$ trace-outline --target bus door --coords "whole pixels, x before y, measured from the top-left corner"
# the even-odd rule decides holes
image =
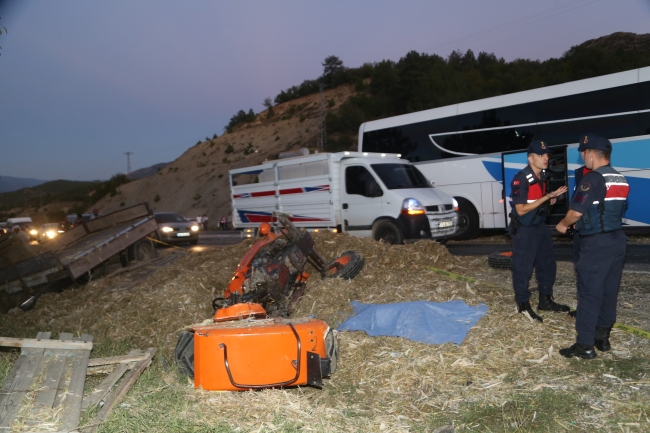
[[[509,215],[512,211],[511,186],[511,182],[516,174],[528,165],[527,150],[522,151],[508,152],[502,154],[502,173],[504,185],[504,205],[506,225],[510,224],[510,219]],[[547,172],[549,176],[548,185],[548,191],[553,191],[562,186],[568,185],[567,166],[567,146],[563,145],[559,146],[550,146],[549,161]],[[549,207],[548,215],[546,221],[547,225],[555,226],[564,216],[568,210],[569,199],[572,192],[570,192],[559,197],[554,205]]]

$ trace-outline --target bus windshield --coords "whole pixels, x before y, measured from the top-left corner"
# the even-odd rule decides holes
[[[371,164],[372,168],[389,190],[396,189],[419,188],[427,188],[432,186],[420,171],[415,166],[404,164],[389,163],[391,164]]]

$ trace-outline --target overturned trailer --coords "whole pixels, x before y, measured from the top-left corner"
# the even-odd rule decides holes
[[[41,247],[40,252],[36,252],[11,233],[0,236],[0,313],[18,305],[25,310],[32,308],[36,300],[41,294],[51,291],[57,291],[102,271],[103,267],[110,258],[119,256],[122,266],[126,266],[130,260],[145,260],[155,257],[155,249],[146,237],[158,228],[153,213],[148,204],[142,203],[86,222],[58,236]]]

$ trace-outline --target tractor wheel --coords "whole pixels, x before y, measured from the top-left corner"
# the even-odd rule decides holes
[[[194,338],[194,332],[182,331],[179,336],[175,351],[175,358],[180,371],[185,375],[193,379],[194,377],[194,346],[193,342]]]
[[[373,238],[377,241],[381,241],[385,242],[389,244],[403,244],[403,238],[402,234],[397,226],[392,221],[385,220],[379,221],[374,225],[372,230]]]
[[[330,329],[325,338],[326,354],[330,361],[330,376],[336,372],[339,353],[338,340],[334,334],[334,330]]]
[[[326,268],[324,278],[340,278],[349,280],[354,278],[362,269],[365,262],[363,257],[359,251],[346,251],[337,258],[330,261]]]
[[[506,252],[497,252],[491,253],[488,257],[488,265],[494,268],[499,269],[511,269],[512,259],[512,251]]]

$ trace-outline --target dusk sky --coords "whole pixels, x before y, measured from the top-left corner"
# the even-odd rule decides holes
[[[239,109],[262,111],[264,97],[274,98],[280,91],[322,75],[322,60],[336,54],[348,68],[388,59],[397,61],[410,50],[447,57],[453,50],[493,53],[510,61],[517,58],[544,60],[562,55],[566,50],[587,40],[620,31],[650,33],[650,0],[470,0],[388,1],[377,0],[321,1],[258,0],[222,1],[112,0],[103,2],[74,0],[48,1],[0,0],[0,25],[8,29],[0,37],[0,176],[79,180],[107,179],[118,172],[126,173],[126,152],[130,150],[132,170],[175,159],[198,141],[222,133],[229,120]]]

